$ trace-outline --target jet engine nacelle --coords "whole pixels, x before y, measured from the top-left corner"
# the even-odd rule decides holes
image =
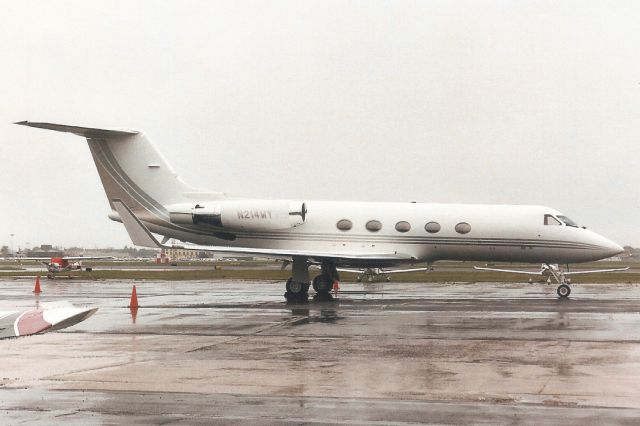
[[[176,224],[199,225],[209,225],[231,231],[264,231],[289,229],[304,224],[306,217],[307,210],[305,202],[284,200],[224,200],[222,201],[211,201],[192,204],[181,204],[168,207],[171,222]]]

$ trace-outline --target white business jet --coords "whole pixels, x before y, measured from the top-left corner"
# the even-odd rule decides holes
[[[545,206],[367,202],[350,202],[250,199],[196,189],[180,179],[167,162],[142,133],[130,130],[112,130],[23,121],[16,124],[76,134],[86,138],[112,210],[109,218],[123,223],[135,245],[149,247],[170,247],[165,243],[171,238],[188,243],[185,248],[256,255],[289,260],[292,264],[292,277],[287,281],[285,297],[289,300],[307,299],[310,284],[309,265],[320,265],[321,273],[310,282],[317,293],[327,295],[339,277],[337,268],[383,268],[444,260],[529,262],[549,265],[592,261],[610,257],[624,251],[619,245],[589,230],[580,227],[560,212]],[[555,274],[559,297],[567,297],[571,291],[563,274]],[[154,234],[163,235],[160,242]]]

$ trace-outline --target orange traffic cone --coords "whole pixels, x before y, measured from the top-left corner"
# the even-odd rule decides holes
[[[40,276],[38,274],[36,277],[35,286],[33,292],[36,294],[40,294],[41,292],[40,280]]]
[[[133,310],[139,308],[138,300],[137,296],[136,287],[134,284],[131,295],[129,308]]]
[[[337,296],[337,294],[340,288],[339,283],[336,279],[333,283],[333,290],[335,295]]]

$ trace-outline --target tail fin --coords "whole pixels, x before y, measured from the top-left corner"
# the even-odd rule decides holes
[[[169,220],[165,205],[188,201],[188,194],[198,192],[181,180],[165,159],[142,133],[129,130],[110,130],[46,123],[22,121],[15,124],[76,134],[86,138],[112,210],[116,210],[112,200],[119,199],[142,218],[152,220],[156,218]]]

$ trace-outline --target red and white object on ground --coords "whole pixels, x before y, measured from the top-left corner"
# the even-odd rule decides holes
[[[68,302],[57,302],[47,304],[37,309],[33,309],[10,311],[0,311],[0,338],[17,337],[58,330],[71,326],[83,321],[88,318],[96,312],[99,308],[79,308],[74,306]]]

